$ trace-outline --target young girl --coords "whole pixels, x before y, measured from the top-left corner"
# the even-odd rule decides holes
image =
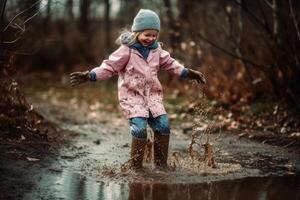
[[[202,73],[191,69],[186,68],[173,59],[167,51],[163,50],[157,41],[160,30],[160,19],[156,13],[147,9],[141,9],[135,17],[130,32],[126,32],[120,35],[116,42],[121,46],[110,55],[108,59],[104,60],[100,66],[95,68],[90,71],[80,72],[75,72],[70,75],[71,86],[75,86],[88,81],[104,80],[109,78],[114,75],[118,75],[118,95],[120,105],[125,116],[129,121],[132,138],[131,151],[131,165],[132,169],[137,170],[142,169],[143,159],[145,148],[147,141],[147,133],[146,128],[148,123],[154,133],[154,163],[156,167],[167,168],[167,161],[170,131],[169,120],[163,104],[163,98],[162,87],[157,75],[159,70],[163,70],[175,75],[185,78],[193,79],[200,83],[205,83],[206,81]]]

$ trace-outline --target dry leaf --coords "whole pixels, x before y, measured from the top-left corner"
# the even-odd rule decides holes
[[[39,159],[30,157],[26,157],[28,161],[35,162],[41,160]]]

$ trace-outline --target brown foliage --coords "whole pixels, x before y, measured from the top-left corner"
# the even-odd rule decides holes
[[[1,69],[0,75],[1,79],[0,86],[0,127],[1,133],[0,137],[5,138],[13,138],[18,139],[22,138],[22,140],[29,139],[39,139],[46,140],[48,139],[47,134],[48,130],[45,126],[44,118],[40,115],[34,110],[32,105],[27,102],[19,87],[17,82],[11,77],[16,71],[14,64],[15,59],[16,59],[15,55],[9,55],[2,64]]]

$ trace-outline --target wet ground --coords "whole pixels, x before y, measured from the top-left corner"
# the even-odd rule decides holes
[[[101,200],[112,199],[243,199],[255,200],[262,199],[283,199],[300,200],[300,157],[298,153],[290,149],[260,143],[228,133],[209,134],[209,140],[214,145],[216,168],[209,167],[203,162],[191,159],[188,152],[188,148],[192,138],[191,133],[184,132],[180,124],[172,126],[169,157],[170,170],[166,172],[154,169],[151,163],[146,163],[144,172],[138,173],[121,170],[121,166],[129,160],[131,138],[129,132],[127,121],[115,112],[109,112],[98,109],[92,112],[84,110],[85,106],[74,107],[66,103],[50,100],[46,98],[42,101],[32,98],[35,107],[43,116],[56,124],[63,129],[61,135],[69,141],[69,145],[59,146],[50,154],[41,152],[22,155],[18,154],[18,150],[10,145],[1,147],[7,149],[7,158],[3,157],[6,162],[1,165],[6,167],[1,168],[2,174],[0,193],[0,199],[23,199],[27,200],[40,199],[54,200],[59,199],[97,199]],[[199,138],[199,144],[207,141],[207,134]],[[13,155],[15,159],[7,159]]]
[[[187,149],[191,140],[191,136],[183,133],[180,128],[173,128],[170,146],[170,165],[176,163],[176,168],[167,172],[157,171],[148,163],[144,172],[140,173],[126,172],[121,172],[121,165],[129,159],[130,145],[130,137],[126,120],[119,117],[112,113],[102,113],[100,123],[96,119],[89,122],[90,118],[77,111],[71,112],[66,108],[51,106],[47,104],[40,104],[37,108],[40,112],[64,129],[69,130],[66,134],[70,134],[71,144],[67,147],[61,148],[58,154],[52,158],[32,163],[26,176],[31,178],[32,186],[27,189],[25,187],[21,199],[130,199],[295,199],[299,199],[300,191],[300,163],[299,155],[282,148],[259,143],[227,134],[218,134],[210,136],[210,140],[215,146],[215,157],[217,164],[216,169],[205,166],[202,162],[191,161],[188,155]],[[177,158],[173,156],[176,151]]]

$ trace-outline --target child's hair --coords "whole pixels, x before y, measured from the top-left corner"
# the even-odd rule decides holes
[[[134,44],[136,42],[139,35],[139,34],[143,32],[145,30],[134,32],[130,31],[128,28],[124,28],[120,33],[119,37],[116,39],[115,43],[119,45],[123,45],[130,46]],[[156,41],[158,41],[158,37],[157,35]]]
[[[121,45],[131,46],[132,45],[136,42],[139,35],[139,34],[145,30],[149,29],[153,29],[158,31],[159,33],[160,29],[160,21],[159,17],[154,11],[147,9],[140,9],[136,16],[135,17],[132,24],[131,29],[127,28],[123,29],[120,34],[120,36],[115,40],[116,44]],[[159,38],[156,38],[156,42],[157,40]]]
[[[132,45],[136,42],[139,35],[142,31],[137,32],[133,32],[126,28],[122,30],[119,36],[116,40],[115,43],[119,45],[123,45],[122,44],[127,46],[131,46]]]

